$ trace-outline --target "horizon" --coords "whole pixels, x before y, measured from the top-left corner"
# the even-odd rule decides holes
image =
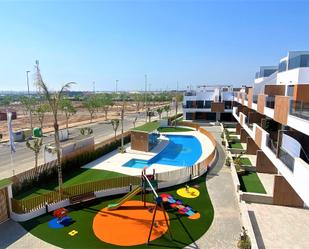
[[[73,81],[78,82],[71,91],[92,91],[94,82],[97,91],[115,91],[115,83],[118,79],[118,91],[140,91],[145,89],[145,76],[147,74],[148,90],[155,91],[176,89],[178,84],[180,89],[185,90],[189,84],[194,88],[201,84],[220,84],[237,86],[253,84],[255,72],[263,65],[277,65],[280,59],[293,50],[308,50],[307,42],[309,35],[297,24],[309,22],[309,18],[306,14],[309,3],[289,1],[255,2],[223,1],[217,2],[208,1],[196,2],[122,2],[82,2],[74,3],[67,1],[63,3],[55,2],[2,3],[0,25],[3,35],[0,51],[2,55],[0,65],[3,70],[0,82],[1,90],[10,91],[26,91],[26,71],[30,69],[30,90],[34,91],[32,72],[36,60],[40,60],[40,67],[44,81],[55,91],[63,82]],[[281,13],[282,18],[278,18],[274,13]]]

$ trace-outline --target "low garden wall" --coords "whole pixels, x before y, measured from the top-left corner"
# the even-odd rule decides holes
[[[70,205],[69,199],[70,197],[87,193],[94,193],[97,198],[118,194],[128,193],[130,189],[129,185],[136,186],[140,184],[140,177],[134,176],[124,176],[122,177],[112,178],[99,181],[86,183],[68,187],[62,188],[61,195],[57,191],[53,191],[46,194],[31,198],[21,200],[11,199],[12,207],[12,211],[11,218],[17,221],[24,221],[46,213],[46,206],[50,212],[58,208]],[[212,166],[216,160],[217,153],[215,148],[216,146],[216,141],[211,133],[199,127],[199,131],[210,139],[214,147],[212,152],[200,162],[190,167],[182,168],[178,170],[168,172],[156,173],[156,179],[158,182],[158,188],[160,189],[187,182],[204,174],[208,168]]]

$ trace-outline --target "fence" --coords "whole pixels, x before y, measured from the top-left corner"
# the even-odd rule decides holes
[[[200,128],[200,125],[196,123],[183,121],[179,121],[181,122],[177,122],[177,125],[180,126],[186,126],[194,128],[197,130]]]
[[[32,187],[33,183],[37,178],[41,183],[47,181],[56,174],[57,170],[57,161],[55,160],[48,163],[38,166],[37,169],[33,168],[24,172],[18,174],[12,177],[11,179],[13,183],[12,189],[14,194],[18,193],[22,188],[24,189],[28,187]],[[95,146],[95,150],[93,152],[93,146],[88,146],[84,149],[80,149],[71,153],[62,159],[62,164],[63,172],[67,170],[66,166],[71,163],[72,164],[78,165],[83,162],[86,164],[92,159],[93,160],[107,153],[117,148],[107,148],[104,150],[104,146],[112,145],[115,140],[115,138],[111,138],[104,141],[100,143]],[[129,130],[123,134],[125,141],[128,140],[131,132]],[[121,137],[121,134],[117,136],[116,135],[116,141],[120,142],[119,141]],[[76,163],[76,157],[79,160]]]
[[[122,176],[124,177],[119,177],[81,184],[62,188],[60,198],[59,192],[54,191],[32,198],[20,200],[12,199],[12,210],[14,213],[21,214],[28,213],[44,207],[47,204],[51,204],[65,200],[73,196],[92,192],[112,190],[127,187],[131,184],[134,185],[140,185],[140,177],[134,176]],[[210,155],[206,158],[191,167],[186,167],[176,170],[167,172],[157,173],[156,178],[159,183],[159,188],[170,186],[188,181],[201,175],[206,172],[210,164],[214,161],[216,154],[215,145],[216,147],[216,141],[211,133],[199,127],[199,131],[210,139],[214,147]],[[25,176],[29,175],[25,171]],[[194,124],[196,128],[199,125]],[[167,183],[160,185],[163,182]],[[53,167],[55,167],[55,162]],[[104,144],[100,146],[106,145]]]
[[[18,214],[31,212],[32,211],[43,207],[47,204],[55,203],[69,198],[73,196],[79,195],[92,192],[108,190],[113,189],[126,187],[130,185],[130,184],[135,185],[140,185],[140,177],[128,176],[119,177],[91,182],[86,183],[62,188],[61,198],[58,191],[54,191],[35,197],[27,199],[20,200],[12,199],[12,208],[13,212]]]
[[[38,175],[47,174],[56,169],[57,165],[57,161],[55,160],[48,163],[44,164],[41,165],[36,168],[33,168],[31,169],[18,174],[11,177],[11,181],[13,182],[13,189],[17,189],[20,188],[24,181],[34,181]]]

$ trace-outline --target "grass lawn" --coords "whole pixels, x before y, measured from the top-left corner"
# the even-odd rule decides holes
[[[160,126],[159,122],[155,121],[151,122],[149,122],[137,127],[131,130],[135,131],[139,131],[150,132],[157,129],[158,127],[159,129],[159,124]]]
[[[193,131],[192,129],[181,127],[162,127],[158,128],[158,131],[161,132],[180,132]]]
[[[100,240],[94,235],[92,227],[93,220],[96,214],[110,203],[115,202],[120,196],[117,198],[106,197],[98,200],[91,205],[73,208],[69,208],[69,214],[75,222],[69,226],[61,229],[50,229],[47,224],[52,218],[51,214],[46,214],[28,221],[20,224],[33,235],[49,243],[62,248],[107,248],[109,249],[124,248],[116,245],[108,244]],[[201,215],[200,219],[194,220],[189,219],[184,215],[182,215],[167,207],[166,210],[169,214],[171,232],[173,237],[172,241],[168,240],[168,233],[153,241],[148,245],[145,244],[137,246],[133,246],[130,248],[182,248],[192,243],[203,235],[209,228],[213,220],[214,214],[214,210],[209,196],[207,190],[205,182],[205,175],[190,183],[191,186],[197,184],[199,185],[200,196],[197,198],[189,199],[181,198],[185,204],[189,205],[195,210],[199,211]],[[184,184],[165,189],[164,193],[170,193],[176,198],[180,198],[176,193],[177,188],[185,186]],[[78,231],[78,235],[72,237],[68,235],[68,232],[74,229]],[[153,196],[148,194],[149,201]],[[140,196],[134,198],[139,200]]]
[[[249,158],[245,157],[241,158],[240,157],[240,161],[241,165],[248,165],[252,166],[252,164]],[[233,161],[235,158],[234,156]]]
[[[243,145],[242,147],[241,143],[237,143],[239,142],[235,143],[230,143],[230,148],[239,149],[243,149]]]
[[[260,180],[256,172],[250,172],[246,171],[245,175],[241,176],[239,176],[240,186],[241,184],[240,189],[245,192],[250,192],[266,194],[266,192],[263,185]]]
[[[64,177],[64,181],[63,186],[66,187],[79,184],[88,182],[101,180],[105,179],[114,178],[120,176],[124,176],[124,175],[120,173],[102,170],[92,169],[83,169],[81,168],[76,170],[72,173],[71,174]],[[24,199],[31,198],[36,196],[41,195],[54,190],[58,187],[58,183],[56,178],[54,181],[47,182],[44,187],[34,187],[30,190],[21,194],[14,196],[14,198],[19,199]]]

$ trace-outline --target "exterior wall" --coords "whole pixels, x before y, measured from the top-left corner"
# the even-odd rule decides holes
[[[241,143],[246,143],[247,141],[247,137],[249,137],[249,136],[245,129],[243,128],[241,128],[240,133],[240,139]]]
[[[8,219],[9,215],[9,209],[8,200],[8,196],[7,187],[3,187],[5,188],[0,189],[0,223]]]
[[[149,134],[145,132],[131,131],[131,148],[134,150],[142,151],[147,152],[149,151],[148,135]]]
[[[224,112],[224,102],[212,102],[211,105],[211,112]]]
[[[284,85],[265,85],[264,91],[265,95],[271,96],[282,95],[284,96],[285,94],[285,90],[286,86]]]
[[[277,84],[284,84],[288,85],[300,83],[300,84],[305,83],[309,83],[309,69],[308,67],[305,67],[301,68],[297,68],[290,70],[278,73],[277,76]]]
[[[284,177],[280,175],[276,175],[275,178],[274,184],[273,199],[273,204],[278,205],[289,206],[298,207],[302,207],[304,206],[304,202],[302,200],[287,181],[286,181]]]
[[[259,149],[257,145],[255,143],[253,139],[249,137],[247,137],[247,145],[246,154],[256,155],[257,150]]]
[[[238,122],[236,125],[236,134],[239,135],[240,135],[241,128],[242,128],[240,124]]]
[[[309,84],[301,84],[303,85],[298,84],[293,86],[295,87],[294,88],[293,99],[299,101],[309,102]]]
[[[248,91],[247,97],[248,101],[248,107],[251,108],[252,108],[253,96],[253,88],[249,88]]]
[[[273,174],[277,174],[278,172],[278,170],[277,169],[265,154],[263,151],[259,150],[257,151],[256,166],[256,172],[263,173]]]
[[[256,126],[255,135],[255,142],[259,148],[261,148],[262,140],[262,129],[260,127]]]
[[[265,100],[265,95],[259,94],[261,95],[258,95],[257,107],[257,111],[262,114],[264,114]]]
[[[284,125],[287,125],[288,116],[289,112],[289,96],[276,96],[275,99],[274,119],[276,121]]]

